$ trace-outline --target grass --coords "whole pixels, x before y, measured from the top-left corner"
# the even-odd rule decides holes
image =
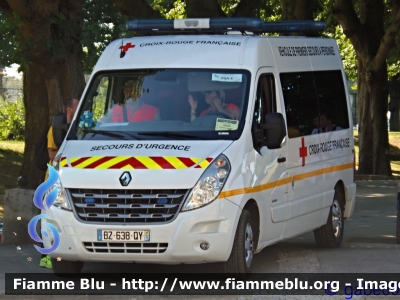
[[[4,196],[6,188],[7,189],[17,188],[17,179],[19,176],[22,165],[24,148],[24,142],[18,141],[0,141],[0,219],[4,218],[3,217]]]

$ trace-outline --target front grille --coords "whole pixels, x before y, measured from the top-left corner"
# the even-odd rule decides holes
[[[168,247],[168,243],[114,243],[116,242],[111,243],[105,242],[83,242],[83,245],[86,250],[90,252],[101,253],[160,253],[164,253]]]
[[[179,190],[175,189],[167,190],[111,190],[89,189],[68,189],[73,203],[74,209],[79,219],[84,221],[96,223],[102,223],[127,224],[158,223],[171,221],[176,216],[188,190]]]

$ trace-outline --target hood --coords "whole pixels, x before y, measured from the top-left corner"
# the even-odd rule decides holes
[[[67,188],[110,189],[188,189],[193,187],[210,163],[230,145],[232,141],[221,140],[207,141],[164,141],[68,141],[63,150],[59,170],[62,185]],[[122,186],[120,179],[124,172],[129,172],[131,179],[128,185]]]

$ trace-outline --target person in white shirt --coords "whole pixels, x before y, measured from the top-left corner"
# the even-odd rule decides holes
[[[339,130],[343,129],[339,126],[333,123],[333,119],[330,113],[324,113],[315,119],[315,123],[317,127],[318,128],[314,128],[311,134],[314,134],[328,132]]]

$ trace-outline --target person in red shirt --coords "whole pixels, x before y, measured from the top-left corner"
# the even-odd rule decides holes
[[[140,98],[141,96],[141,86],[136,83],[132,80],[129,80],[123,87],[123,91],[125,99],[124,103],[113,106],[107,115],[102,117],[99,121],[99,123],[131,122],[138,122],[150,120],[160,120],[160,114],[159,109],[153,106],[145,104]]]
[[[232,119],[238,120],[240,116],[240,108],[236,105],[232,103],[226,104],[225,101],[225,90],[212,90],[204,92],[205,98],[205,102],[211,106],[209,108],[201,112],[199,116],[202,116],[219,112],[228,116]],[[196,109],[197,111],[197,99],[196,101],[190,93],[188,99],[189,103],[191,107],[191,122],[197,117]]]

